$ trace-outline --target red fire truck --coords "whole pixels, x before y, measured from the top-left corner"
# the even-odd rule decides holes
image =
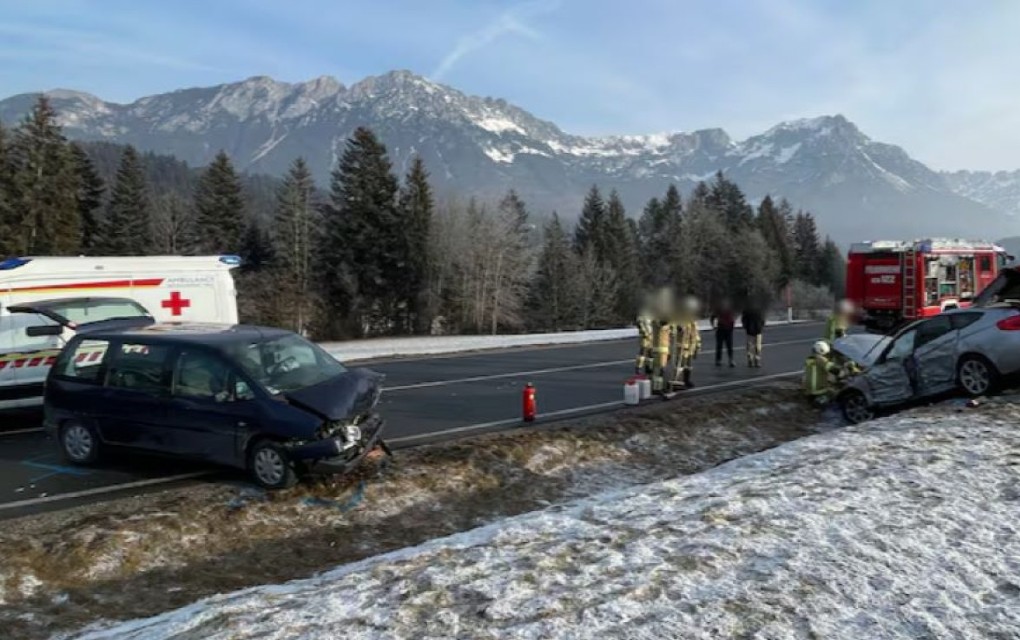
[[[893,241],[867,241],[853,244],[849,252],[846,279],[846,296],[860,311],[860,321],[870,329],[889,330],[907,321],[937,314],[947,309],[965,306],[994,279],[1009,257],[1003,248],[992,243],[951,239],[926,239],[909,242]]]

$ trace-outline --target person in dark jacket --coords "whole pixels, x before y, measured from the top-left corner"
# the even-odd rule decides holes
[[[728,356],[729,367],[734,367],[733,352],[733,337],[735,322],[735,315],[729,302],[724,300],[716,309],[710,318],[711,325],[715,332],[716,340],[715,362],[716,366],[721,366],[724,346]]]
[[[749,304],[744,310],[741,317],[741,322],[746,334],[746,341],[747,361],[748,367],[760,368],[762,359],[762,344],[763,332],[765,325],[764,314],[758,306]]]

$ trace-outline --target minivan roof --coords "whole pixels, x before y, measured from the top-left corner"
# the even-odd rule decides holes
[[[186,323],[164,323],[150,325],[143,327],[92,331],[87,334],[90,340],[103,339],[107,340],[128,339],[141,339],[147,341],[189,344],[220,345],[246,341],[271,339],[289,335],[293,333],[283,329],[250,325],[237,325]]]

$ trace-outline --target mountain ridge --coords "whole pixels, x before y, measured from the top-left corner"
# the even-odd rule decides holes
[[[896,146],[872,140],[841,113],[781,122],[762,133],[736,141],[722,128],[640,135],[582,136],[564,132],[560,127],[500,98],[472,96],[404,70],[364,78],[348,86],[328,75],[301,82],[281,82],[264,75],[210,87],[185,88],[120,104],[68,88],[46,91],[69,138],[132,144],[145,150],[171,154],[194,166],[205,165],[222,147],[242,170],[280,175],[298,154],[306,158],[320,184],[324,184],[345,141],[357,126],[370,126],[388,147],[396,171],[403,172],[414,154],[423,156],[438,190],[492,197],[514,187],[536,208],[571,213],[579,208],[580,196],[593,183],[618,190],[632,214],[673,181],[684,190],[722,170],[756,200],[767,193],[785,198],[815,213],[822,227],[842,242],[878,234],[896,238],[923,235],[1007,235],[1010,219],[1001,211],[1002,194],[974,187],[978,180],[933,171]],[[35,92],[0,100],[0,122],[17,122],[40,94]]]

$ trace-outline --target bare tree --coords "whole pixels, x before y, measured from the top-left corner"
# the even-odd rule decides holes
[[[194,227],[194,215],[190,203],[180,195],[169,191],[154,198],[152,207],[153,233],[153,245],[156,252],[168,255],[187,255],[192,254],[195,248]]]

